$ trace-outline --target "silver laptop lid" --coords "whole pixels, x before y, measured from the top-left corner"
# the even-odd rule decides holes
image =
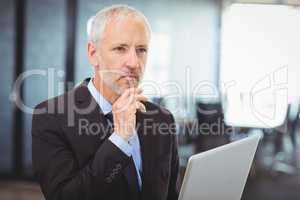
[[[248,175],[257,147],[261,135],[254,135],[216,148],[208,151],[191,156],[189,160],[184,178],[179,197],[179,200],[240,200]]]

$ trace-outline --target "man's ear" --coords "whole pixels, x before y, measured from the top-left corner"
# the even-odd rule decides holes
[[[96,51],[97,53],[96,45],[94,43],[90,42],[88,42],[88,47],[87,45],[88,53],[88,59],[91,65],[93,65],[96,69],[99,68],[99,62],[97,58],[97,54]]]

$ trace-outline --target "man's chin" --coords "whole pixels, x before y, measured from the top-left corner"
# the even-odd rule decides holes
[[[132,87],[135,87],[133,86],[127,85],[117,86],[115,85],[110,88],[114,91],[113,92],[120,96],[128,89]]]
[[[118,90],[120,91],[120,95],[121,94],[124,92],[126,92],[124,91],[130,88],[137,88],[138,86],[136,84],[132,85],[134,84],[131,85],[128,84],[120,86]]]
[[[126,77],[125,79],[121,79],[119,83],[118,82],[118,86],[123,92],[127,89],[132,88],[137,88],[138,86],[138,81],[135,79],[130,79],[129,81]]]
[[[106,85],[115,93],[120,96],[121,95],[128,89],[131,88],[136,88],[138,87],[138,83],[136,80],[136,82],[120,81],[118,83],[114,82],[116,83],[109,83],[108,81]]]

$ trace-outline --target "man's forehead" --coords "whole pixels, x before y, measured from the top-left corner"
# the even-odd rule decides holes
[[[141,20],[134,17],[126,17],[122,18],[118,18],[107,21],[106,27],[103,33],[102,37],[103,41],[108,41],[114,43],[125,43],[134,41],[140,43],[140,45],[148,45],[148,40],[149,34],[146,26],[144,22]]]

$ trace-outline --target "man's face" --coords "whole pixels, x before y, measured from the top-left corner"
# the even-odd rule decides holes
[[[99,71],[101,79],[104,83],[107,86],[116,93],[120,95],[124,90],[130,87],[137,87],[143,75],[147,57],[148,45],[149,39],[147,29],[142,21],[134,18],[135,17],[128,17],[116,20],[109,21],[104,32],[99,45],[98,55]]]

